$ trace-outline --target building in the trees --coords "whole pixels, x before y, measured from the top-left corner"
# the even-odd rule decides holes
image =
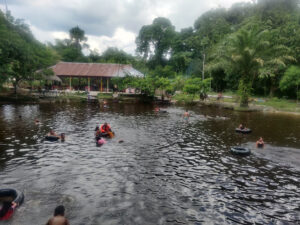
[[[139,71],[133,68],[132,65],[104,63],[83,63],[63,62],[59,62],[59,63],[51,67],[55,75],[61,79],[65,85],[66,88],[72,90],[84,90],[88,91],[111,92],[113,88],[111,78],[116,77],[125,77],[126,75],[138,77],[143,77],[144,75]]]

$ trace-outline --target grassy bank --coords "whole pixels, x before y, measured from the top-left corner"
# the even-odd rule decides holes
[[[218,100],[218,93],[210,92],[208,98],[204,101],[200,101],[198,96],[194,97],[194,101],[192,96],[184,94],[176,94],[173,98],[176,102],[189,104],[193,101],[197,103],[200,103],[208,105],[216,105],[234,109],[238,111],[276,111],[291,112],[300,113],[300,104],[297,104],[296,100],[281,99],[275,98],[269,98],[253,96],[249,98],[249,108],[243,108],[239,107],[239,96],[232,92],[228,92],[222,93],[222,98]]]
[[[296,104],[298,103],[294,100],[289,100],[283,99],[274,98],[270,99],[266,99],[265,102],[255,102],[255,105],[258,105],[270,107],[274,108],[274,109],[279,111],[294,112],[300,112],[300,104]]]
[[[11,92],[1,92],[0,95],[0,102],[5,103],[12,103],[10,102],[17,103],[38,103],[59,102],[63,102],[74,101],[83,102],[87,100],[87,95],[82,93],[77,93],[58,95],[52,94],[54,95],[49,95],[48,93],[44,95],[42,94],[38,95],[35,93],[26,92],[26,93],[22,92],[22,93],[15,94]]]
[[[97,96],[98,99],[113,99],[113,94],[111,93],[99,93]]]

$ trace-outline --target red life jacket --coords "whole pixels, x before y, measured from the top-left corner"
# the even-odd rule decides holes
[[[109,125],[106,125],[106,127],[103,123],[103,125],[101,125],[100,129],[102,133],[105,133],[110,132],[111,128]]]

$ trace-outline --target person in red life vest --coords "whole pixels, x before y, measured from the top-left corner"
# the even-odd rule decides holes
[[[114,134],[111,129],[111,128],[107,123],[106,121],[105,123],[101,125],[100,129],[102,134],[102,136],[106,136],[111,138],[115,135]]]

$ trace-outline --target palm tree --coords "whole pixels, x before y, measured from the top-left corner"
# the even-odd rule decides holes
[[[224,68],[230,68],[230,70],[238,72],[240,76],[239,85],[239,94],[241,95],[240,106],[243,107],[248,107],[248,101],[254,80],[257,76],[265,74],[267,66],[272,65],[272,66],[279,65],[285,65],[284,61],[294,59],[286,53],[288,53],[288,47],[281,45],[273,45],[267,40],[270,38],[270,34],[267,30],[261,31],[255,29],[247,30],[243,29],[234,36],[229,38],[227,43],[221,47],[218,53],[219,57],[218,62],[215,66],[220,66]]]

